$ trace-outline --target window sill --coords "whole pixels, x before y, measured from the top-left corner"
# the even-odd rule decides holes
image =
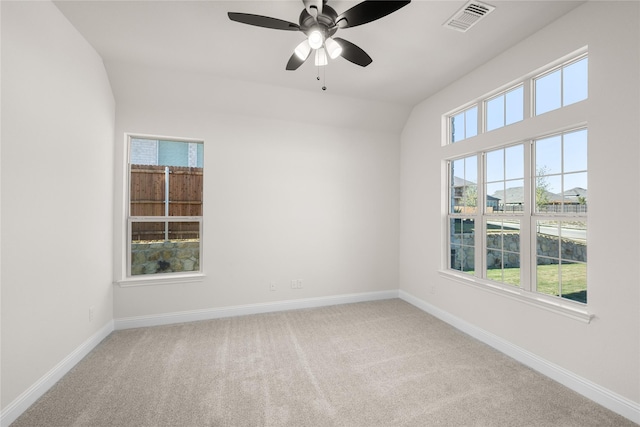
[[[191,274],[158,274],[151,277],[146,276],[142,277],[131,277],[115,281],[114,284],[118,284],[121,288],[145,286],[168,285],[201,282],[206,278],[204,273],[195,273]]]
[[[459,283],[479,289],[521,302],[536,307],[586,323],[590,323],[594,316],[587,311],[586,306],[568,301],[564,301],[559,298],[547,297],[543,295],[531,292],[528,292],[518,288],[507,288],[495,283],[475,277],[463,274],[457,274],[451,271],[446,271],[440,270],[439,275],[444,278],[455,281]]]

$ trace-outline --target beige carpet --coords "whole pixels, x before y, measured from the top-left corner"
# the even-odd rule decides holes
[[[240,317],[175,325],[114,332],[14,423],[13,427],[62,426],[476,426],[630,426],[634,424],[486,346],[405,302],[390,300]]]

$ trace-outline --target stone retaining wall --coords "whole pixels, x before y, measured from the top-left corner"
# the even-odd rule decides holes
[[[559,252],[559,244],[563,260],[585,262],[587,261],[587,247],[584,242],[568,239],[559,239],[553,236],[538,234],[537,239],[538,265],[556,264]],[[515,268],[519,267],[520,238],[518,233],[509,233],[503,234],[505,255],[503,259],[493,255],[499,255],[496,253],[491,254],[491,248],[500,248],[500,234],[496,233],[487,235],[487,245],[489,249],[487,256],[487,266],[490,268],[500,268],[502,263],[504,268]],[[474,248],[470,247],[463,247],[452,254],[451,265],[459,265],[461,257],[464,257],[466,270],[474,270]],[[464,234],[463,238],[466,244],[473,241],[474,233]],[[453,245],[462,243],[458,235],[452,237],[452,243]]]
[[[193,271],[199,271],[200,249],[200,245],[199,241],[168,241],[166,242],[159,242],[137,243],[132,244],[131,258],[131,275]]]

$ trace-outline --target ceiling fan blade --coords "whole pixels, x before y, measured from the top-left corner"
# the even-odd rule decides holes
[[[310,55],[308,53],[306,58],[302,59],[294,52],[290,58],[286,66],[286,70],[287,70],[291,71],[296,70],[307,60]]]
[[[310,15],[317,19],[318,14],[322,14],[323,1],[321,0],[303,0],[303,5],[304,3],[305,8]]]
[[[342,51],[341,56],[345,59],[357,65],[364,67],[368,66],[372,61],[372,59],[366,52],[356,45],[348,41],[341,38],[333,38],[342,47]]]
[[[233,21],[256,26],[273,29],[293,31],[299,31],[300,27],[297,24],[274,18],[258,15],[232,12],[228,12],[229,18]]]
[[[337,17],[336,24],[339,28],[348,28],[374,21],[394,12],[410,3],[410,0],[406,1],[388,1],[366,0],[349,9]]]

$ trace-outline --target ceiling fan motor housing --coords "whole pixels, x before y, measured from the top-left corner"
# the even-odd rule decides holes
[[[334,35],[338,28],[336,25],[336,20],[338,16],[337,12],[332,8],[330,6],[324,5],[322,9],[322,13],[317,14],[317,19],[308,13],[306,9],[303,9],[300,15],[299,20],[300,30],[308,36],[313,30],[319,29],[322,33],[325,39]]]

